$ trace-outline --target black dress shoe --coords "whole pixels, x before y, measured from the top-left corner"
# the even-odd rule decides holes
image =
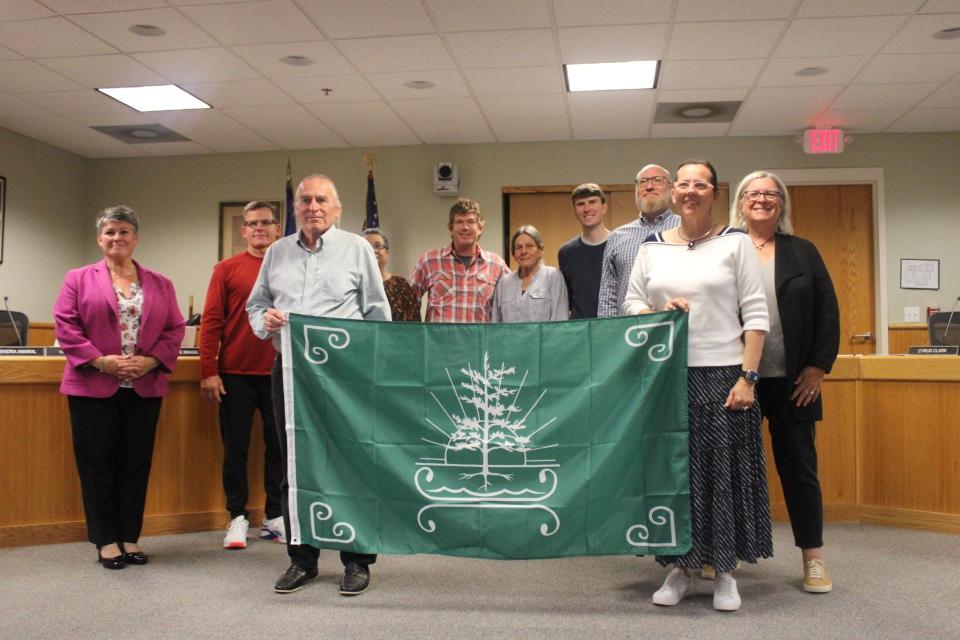
[[[110,558],[106,558],[100,555],[99,549],[98,548],[97,555],[98,562],[105,568],[112,570],[117,570],[125,568],[126,564],[123,554]]]
[[[340,595],[351,596],[362,594],[368,588],[370,580],[370,575],[369,568],[358,563],[350,562],[345,565],[344,574],[340,584]]]
[[[141,551],[131,552],[127,552],[124,545],[122,543],[119,545],[121,550],[123,559],[127,564],[134,565],[145,565],[148,563],[149,559],[147,555]]]
[[[282,576],[277,581],[274,587],[274,591],[278,593],[290,593],[298,590],[311,580],[317,577],[318,573],[317,568],[307,569],[292,563]]]

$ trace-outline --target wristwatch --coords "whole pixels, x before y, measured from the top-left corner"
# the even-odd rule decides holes
[[[760,374],[755,370],[747,370],[741,372],[741,377],[745,379],[749,384],[754,385],[760,380]]]

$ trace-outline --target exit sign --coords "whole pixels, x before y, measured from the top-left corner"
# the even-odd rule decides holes
[[[840,129],[806,129],[803,135],[803,146],[805,154],[838,154],[843,152],[844,146],[844,132]]]

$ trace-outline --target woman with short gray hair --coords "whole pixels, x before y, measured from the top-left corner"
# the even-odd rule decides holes
[[[557,268],[543,265],[542,261],[544,245],[540,232],[531,225],[523,225],[514,232],[511,239],[511,253],[518,264],[517,271],[505,274],[498,281],[493,300],[492,317],[493,322],[534,322],[567,320],[569,316],[568,294],[563,276]]]

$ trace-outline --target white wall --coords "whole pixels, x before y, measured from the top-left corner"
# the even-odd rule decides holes
[[[707,157],[717,166],[721,179],[735,184],[742,175],[757,168],[883,167],[885,174],[888,304],[890,322],[902,321],[903,305],[925,306],[935,304],[948,309],[960,291],[960,257],[954,246],[960,230],[955,183],[960,160],[960,133],[857,136],[841,157],[807,157],[790,137],[606,141],[395,147],[376,149],[308,151],[85,161],[88,171],[86,225],[103,206],[126,203],[140,211],[144,228],[136,257],[145,264],[158,269],[174,279],[184,312],[191,293],[200,309],[211,267],[217,259],[219,202],[255,199],[282,199],[287,157],[291,160],[295,179],[314,170],[329,174],[337,184],[345,207],[341,227],[359,232],[365,204],[366,172],[362,157],[373,150],[377,155],[375,174],[382,226],[392,240],[392,271],[407,276],[421,251],[450,241],[445,226],[451,199],[439,198],[432,193],[432,165],[438,161],[456,161],[461,173],[461,193],[480,202],[487,224],[482,245],[498,252],[502,250],[501,195],[502,186],[573,184],[585,181],[629,183],[642,165],[654,161],[671,168],[687,157]],[[899,290],[899,258],[940,258],[942,271],[940,292]],[[31,303],[36,309],[49,309],[64,269],[61,259],[58,273],[35,280]],[[73,252],[83,252],[82,262],[94,261],[100,254],[91,236],[76,236]],[[7,151],[0,147],[0,167],[7,163]],[[50,231],[42,227],[32,233],[38,237]]]

